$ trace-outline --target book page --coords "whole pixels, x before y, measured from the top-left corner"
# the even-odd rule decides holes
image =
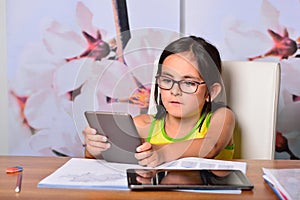
[[[244,173],[246,173],[246,169],[247,165],[246,162],[229,161],[221,160],[209,159],[194,157],[186,157],[188,158],[183,158],[173,161],[163,164],[157,167],[158,169],[167,168],[177,168],[202,169],[213,169],[236,170],[240,170]]]

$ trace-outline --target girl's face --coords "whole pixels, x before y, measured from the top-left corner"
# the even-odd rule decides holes
[[[206,84],[200,84],[197,89],[195,93],[190,94],[182,92],[177,83],[174,83],[173,87],[169,90],[160,89],[161,99],[169,115],[180,118],[189,117],[199,117],[207,97],[207,89]],[[173,54],[167,57],[163,62],[161,76],[167,77],[176,81],[185,80],[189,81],[202,82],[204,81],[200,75],[197,68],[197,64],[195,60],[187,53],[181,53],[177,54]]]

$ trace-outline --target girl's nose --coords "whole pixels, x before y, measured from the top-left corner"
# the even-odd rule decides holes
[[[180,88],[179,83],[174,83],[174,84],[170,91],[171,91],[171,95],[172,94],[175,96],[181,95],[182,93],[182,92]]]

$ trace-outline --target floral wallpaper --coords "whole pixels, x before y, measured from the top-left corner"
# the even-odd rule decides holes
[[[9,81],[9,153],[17,155],[71,156],[82,157],[84,150],[82,146],[83,142],[82,130],[87,124],[84,114],[85,111],[96,110],[128,112],[134,116],[148,111],[149,98],[154,64],[163,48],[171,41],[178,37],[178,30],[153,28],[131,28],[128,16],[126,1],[120,0],[107,1],[70,1],[64,2],[64,9],[58,6],[59,15],[41,12],[41,8],[46,8],[45,2],[35,1],[35,7],[24,3],[32,12],[25,16],[20,16],[14,9],[15,1],[9,1],[7,5],[8,25],[8,44],[15,44],[8,47],[9,67],[8,71]],[[31,38],[29,29],[38,29],[40,35],[36,38]],[[22,17],[26,18],[26,32],[20,32],[22,25]],[[98,15],[97,7],[106,13]],[[29,40],[16,42],[20,37]],[[134,1],[129,1],[131,10]],[[122,28],[127,30],[127,35],[124,34]],[[168,26],[177,29],[178,25]],[[46,3],[54,8],[53,3]],[[32,25],[33,21],[40,26]],[[177,18],[173,24],[178,24]],[[157,5],[159,1],[152,1]],[[30,35],[22,37],[26,33]]]

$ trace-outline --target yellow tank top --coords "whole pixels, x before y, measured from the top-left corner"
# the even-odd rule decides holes
[[[210,113],[206,115],[205,119],[204,119],[204,115],[202,115],[196,124],[190,132],[189,132],[184,136],[180,138],[172,138],[166,134],[164,127],[165,119],[166,118],[158,119],[154,119],[152,120],[147,140],[149,143],[157,145],[161,145],[173,143],[187,140],[204,138],[207,132],[207,130],[210,124],[211,114],[212,113]],[[229,145],[231,146],[227,146],[214,158],[217,159],[232,159],[233,157],[234,149],[234,145]],[[200,132],[199,130],[199,126],[200,124],[203,120],[205,120],[204,121],[201,127]]]

